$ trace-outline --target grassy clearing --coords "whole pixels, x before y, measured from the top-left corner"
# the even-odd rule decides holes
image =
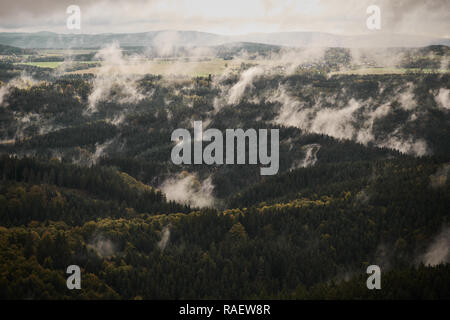
[[[42,68],[56,68],[60,66],[63,62],[24,62],[22,63],[15,63],[18,65],[25,65],[34,66]]]
[[[201,61],[188,61],[183,59],[175,60],[164,59],[146,60],[142,60],[126,66],[117,66],[117,71],[123,73],[140,75],[149,74],[157,74],[165,76],[174,75],[178,75],[192,77],[214,75],[222,74],[227,67],[234,69],[239,68],[241,63],[265,65],[273,65],[277,61],[263,60],[244,60],[240,59],[226,60],[218,58],[212,58]],[[409,72],[426,73],[448,73],[450,70],[424,69],[388,68],[378,68],[364,68],[343,70],[329,73],[332,75],[370,75],[393,74],[404,74]],[[85,74],[90,73],[95,74],[99,72],[100,67],[96,66],[90,66],[90,64],[102,63],[99,61],[77,61],[73,63],[87,64],[87,68],[70,72],[70,74]],[[56,68],[65,62],[24,62],[18,64],[35,66],[43,68]]]
[[[348,70],[344,70],[335,72],[331,72],[330,75],[336,75],[334,74],[343,75],[352,75],[350,74],[359,75],[367,75],[388,74],[404,74],[408,72],[427,73],[446,73],[450,72],[450,70],[446,69],[442,70],[436,69],[417,69],[395,68],[362,68],[360,69]]]
[[[147,74],[172,75],[199,76],[203,76],[220,74],[228,67],[235,67],[241,64],[237,61],[228,61],[221,59],[214,58],[209,60],[202,61],[166,60],[144,60],[125,67],[118,67],[121,73],[136,74]],[[98,67],[70,72],[75,74],[96,73],[100,70]]]
[[[72,50],[66,49],[47,49],[43,50],[37,50],[39,54],[43,55],[52,56],[71,55],[84,54],[88,54],[97,52],[97,50],[83,49],[76,49]]]
[[[15,63],[18,65],[25,65],[38,67],[43,68],[50,68],[52,69],[57,68],[66,62],[21,62],[19,63]],[[99,61],[75,61],[72,63],[76,64],[80,64],[95,65],[95,64],[101,62]],[[67,65],[70,66],[70,64]]]

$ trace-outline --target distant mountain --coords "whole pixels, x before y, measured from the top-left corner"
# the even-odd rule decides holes
[[[437,38],[399,34],[392,34],[376,33],[364,35],[348,36],[316,32],[283,32],[279,33],[258,33],[241,36],[236,37],[242,41],[263,43],[275,45],[291,46],[296,47],[307,47],[311,46],[322,47],[422,47],[430,45],[450,45],[450,39],[442,38]]]
[[[97,48],[117,40],[121,46],[140,46],[149,47],[158,45],[187,46],[217,46],[235,42],[249,42],[270,45],[297,47],[421,47],[431,45],[450,45],[450,39],[398,34],[375,33],[366,35],[348,36],[316,32],[292,32],[270,33],[258,33],[235,36],[226,36],[209,33],[193,31],[173,31],[164,30],[139,33],[109,34],[60,34],[49,32],[27,33],[0,33],[0,44],[25,48],[38,48],[42,49],[61,48]]]
[[[43,48],[47,49],[66,48],[97,48],[114,41],[119,42],[121,46],[142,46],[146,47],[158,45],[189,46],[211,46],[223,44],[228,42],[227,37],[208,33],[189,31],[150,31],[152,32],[121,34],[58,34],[49,32],[27,33],[0,33],[0,44],[12,45],[23,48]]]
[[[443,56],[450,55],[450,48],[449,46],[439,45],[432,45],[427,47],[421,48],[419,50],[420,52],[426,54],[432,53],[433,54]]]

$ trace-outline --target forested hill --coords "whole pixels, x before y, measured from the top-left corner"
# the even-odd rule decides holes
[[[406,34],[366,34],[351,36],[318,32],[292,32],[258,33],[243,35],[228,36],[205,32],[174,30],[158,30],[138,33],[123,33],[115,34],[111,33],[95,34],[61,34],[45,31],[32,33],[16,32],[0,32],[0,43],[23,48],[59,49],[64,48],[98,48],[102,44],[117,41],[123,46],[143,46],[147,47],[158,46],[159,39],[168,38],[173,46],[192,46],[201,47],[222,45],[231,43],[242,42],[256,43],[266,45],[300,47],[353,47],[357,46],[370,48],[377,47],[421,47],[431,45],[449,45],[449,38],[439,38],[427,36],[414,36]]]
[[[259,202],[272,203],[292,200],[302,196],[309,197],[313,195],[338,195],[343,189],[355,194],[360,194],[364,198],[374,200],[373,197],[383,197],[383,194],[397,188],[406,188],[411,194],[415,190],[418,197],[424,196],[428,190],[427,182],[437,169],[435,164],[450,161],[448,157],[440,157],[429,157],[420,159],[410,158],[405,158],[385,160],[336,163],[318,165],[313,168],[301,168],[273,177],[269,177],[237,194],[231,199],[232,207],[240,207],[258,204]],[[405,186],[412,181],[420,178],[420,182],[414,190],[410,186]],[[406,169],[408,173],[407,177],[403,176]],[[416,173],[414,166],[419,168]]]
[[[443,47],[383,50],[380,54],[400,54],[396,68],[379,66],[380,59],[367,51],[356,59],[352,50],[343,48],[325,48],[322,59],[295,63],[306,51],[292,51],[281,60],[271,54],[279,48],[241,43],[236,47],[216,47],[224,55],[207,57],[149,56],[113,45],[101,50],[78,50],[85,61],[71,60],[73,53],[41,52],[32,59],[10,55],[0,65],[0,299],[109,299],[258,299],[349,298],[354,299],[449,298],[450,130],[450,77],[448,71],[448,51]],[[262,164],[195,164],[173,164],[171,155],[175,142],[170,138],[175,129],[183,128],[193,135],[193,121],[202,121],[203,129],[214,128],[225,134],[227,129],[279,130],[279,170],[275,176],[261,176]],[[367,266],[378,265],[382,271],[382,291],[366,290]],[[66,290],[67,265],[80,265],[83,290]],[[200,66],[195,75],[171,74]],[[244,47],[253,54],[229,57]],[[149,65],[152,72],[142,74]],[[209,143],[199,140],[204,148]]]
[[[402,160],[386,160],[373,163],[343,163],[336,167],[318,167],[311,171],[299,169],[293,173],[279,178],[280,184],[271,181],[265,186],[274,193],[272,199],[287,194],[279,202],[223,211],[208,209],[190,212],[172,204],[165,204],[161,195],[127,176],[96,167],[85,169],[62,165],[58,162],[43,164],[30,159],[1,158],[1,175],[3,180],[0,198],[3,224],[10,228],[0,227],[1,268],[10,275],[1,279],[1,298],[59,298],[66,297],[89,298],[255,298],[444,298],[449,294],[448,282],[450,270],[447,266],[410,268],[416,264],[428,263],[430,247],[449,220],[450,187],[440,172],[446,167],[449,159],[433,158]],[[368,264],[378,264],[385,272],[386,290],[375,292],[364,291],[361,276]],[[69,263],[81,265],[84,275],[82,292],[68,292],[65,288],[64,268]],[[241,201],[260,200],[249,193]],[[157,214],[158,210],[179,212],[171,214]],[[20,276],[27,268],[27,277]]]
[[[0,55],[23,55],[32,54],[36,52],[31,49],[24,49],[7,45],[1,44],[0,45]]]
[[[126,217],[145,212],[155,213],[190,212],[190,207],[166,201],[164,194],[136,180],[128,175],[109,168],[94,166],[87,168],[72,165],[62,164],[56,159],[49,162],[42,162],[27,158],[19,159],[2,156],[0,160],[0,174],[2,180],[0,201],[2,205],[2,213],[0,217],[0,223],[4,226],[25,225],[32,221],[63,221],[70,224],[79,225],[91,220],[104,217]]]

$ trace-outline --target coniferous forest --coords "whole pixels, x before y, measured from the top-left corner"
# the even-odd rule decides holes
[[[180,76],[177,64],[194,62],[186,46],[165,55],[139,47],[113,46],[50,54],[36,48],[1,46],[0,76],[0,299],[450,299],[450,78],[448,70],[449,48],[443,45],[389,49],[386,54],[401,57],[395,70],[353,73],[360,65],[351,49],[331,47],[316,55],[321,59],[291,65],[279,57],[287,54],[283,46],[243,43],[211,46],[213,57],[195,60],[198,65],[220,63],[224,69]],[[176,143],[170,139],[174,129],[185,128],[192,133],[194,120],[224,133],[230,128],[279,130],[279,169],[276,175],[260,175],[260,164],[174,164],[170,154]],[[80,266],[82,290],[68,290],[66,268],[71,265]],[[368,290],[366,269],[373,264],[381,268],[381,290]],[[154,70],[136,76],[135,54],[160,66]],[[377,66],[370,56],[363,56],[364,66]],[[302,55],[292,48],[289,58]],[[158,68],[172,64],[170,72]]]

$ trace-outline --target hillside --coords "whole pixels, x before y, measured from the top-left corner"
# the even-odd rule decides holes
[[[35,53],[35,51],[28,49],[24,49],[7,45],[0,44],[0,55],[30,55]]]
[[[93,185],[89,182],[81,189],[91,193],[91,188],[108,197],[102,201],[90,199],[47,178],[44,185],[39,180],[45,174],[36,162],[29,160],[2,159],[3,167],[15,167],[16,178],[2,170],[3,178],[0,199],[2,206],[2,224],[10,227],[0,227],[1,267],[10,274],[8,278],[1,278],[0,298],[136,298],[216,298],[243,299],[255,297],[274,298],[432,298],[445,298],[449,291],[445,281],[450,275],[448,266],[409,268],[411,260],[418,264],[428,262],[427,252],[441,229],[442,221],[448,221],[449,184],[433,187],[429,179],[447,159],[432,158],[406,161],[388,160],[377,162],[375,170],[370,163],[343,163],[339,171],[344,180],[338,184],[332,176],[321,183],[295,189],[290,184],[282,184],[291,191],[302,191],[291,201],[222,211],[207,209],[190,213],[158,214],[139,214],[136,205],[114,207],[114,194],[105,189],[110,183]],[[385,271],[386,290],[378,292],[363,290],[359,274],[370,263],[379,264]],[[69,262],[79,264],[86,274],[83,292],[65,290],[62,271]],[[359,167],[366,167],[366,171],[383,172],[378,178],[355,180],[352,176]],[[429,281],[414,282],[416,286],[405,286],[402,281],[406,276],[421,279],[428,277]],[[17,220],[23,209],[33,221]],[[34,176],[25,177],[25,169],[35,165]],[[25,269],[32,270],[27,278],[18,277]],[[279,187],[272,182],[267,187],[277,193]],[[17,217],[10,223],[4,218],[9,216]],[[62,181],[71,181],[66,173]],[[347,274],[345,283],[340,277]]]
[[[10,55],[13,62],[0,62],[0,293],[2,299],[408,299],[446,299],[449,290],[450,136],[450,75],[448,71],[448,47],[391,48],[380,52],[399,59],[395,68],[404,70],[397,74],[386,67],[379,73],[350,74],[361,66],[382,69],[375,58],[346,48],[290,51],[274,45],[242,42],[216,45],[204,56],[147,56],[141,47],[124,49],[115,44],[95,52],[78,52],[74,55],[96,64],[89,73],[71,73],[59,65],[52,68],[29,65]],[[204,149],[210,142],[194,136],[194,121],[202,121],[203,130],[214,129],[225,138],[227,129],[278,131],[278,146],[269,144],[271,164],[278,168],[274,175],[261,175],[262,162],[239,164],[174,164],[172,132],[183,127]],[[67,291],[65,270],[70,263],[81,266],[83,290]],[[380,265],[384,290],[370,292],[365,286],[368,265]],[[181,72],[204,62],[224,66],[217,73],[189,76]],[[48,63],[71,63],[70,54],[39,52],[33,59],[52,57]],[[170,71],[162,76],[154,66],[165,65]],[[238,150],[236,145],[223,150],[224,159],[227,154]],[[137,73],[147,65],[150,71]]]

